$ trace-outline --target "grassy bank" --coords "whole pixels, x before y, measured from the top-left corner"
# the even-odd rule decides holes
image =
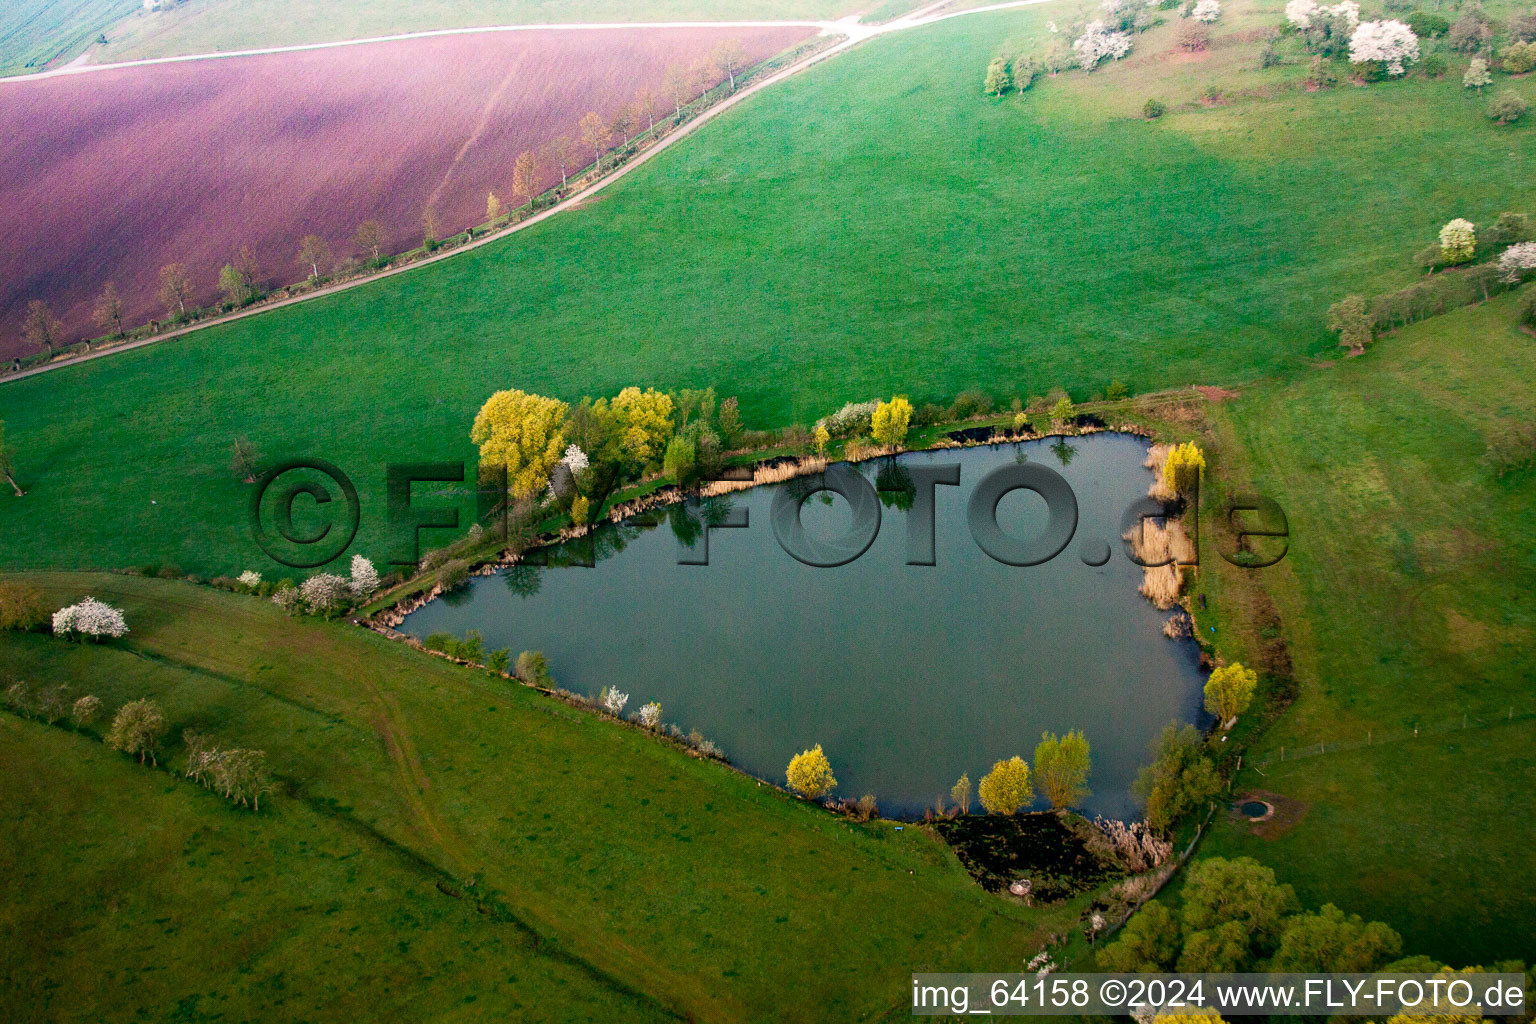
[[[1217,431],[1260,491],[1277,498],[1289,517],[1292,537],[1286,561],[1261,573],[1296,661],[1297,700],[1252,748],[1236,788],[1279,793],[1289,826],[1265,829],[1224,818],[1201,852],[1253,856],[1273,866],[1308,905],[1329,901],[1399,929],[1408,949],[1462,962],[1528,955],[1535,939],[1536,903],[1529,872],[1529,821],[1536,808],[1536,702],[1529,685],[1536,672],[1536,548],[1527,526],[1536,519],[1536,474],[1529,468],[1499,476],[1488,453],[1505,431],[1536,417],[1536,393],[1530,370],[1536,340],[1514,328],[1517,295],[1429,320],[1381,340],[1364,356],[1317,369],[1292,385],[1260,387],[1214,410]],[[1252,658],[1258,637],[1220,624],[1224,652]],[[1221,563],[1210,582],[1217,606],[1238,589],[1233,570]]]
[[[111,879],[150,862],[174,873],[168,880],[134,878],[110,928],[126,934],[104,955],[88,942],[41,942],[33,952],[12,951],[31,991],[164,1018],[176,1002],[212,983],[209,969],[165,958],[145,941],[166,927],[166,900],[190,917],[199,903],[258,891],[256,881],[278,871],[322,878],[364,931],[404,917],[403,943],[444,914],[468,918],[410,954],[452,956],[459,974],[439,969],[432,980],[446,1007],[477,993],[471,1016],[509,1012],[533,990],[560,1011],[580,1011],[595,991],[643,991],[652,1001],[640,1010],[715,1020],[862,1018],[901,1010],[913,969],[1017,969],[1053,930],[1065,933],[1080,908],[1030,911],[982,892],[941,842],[917,828],[852,824],[725,768],[521,688],[432,659],[358,629],[284,617],[271,603],[165,581],[60,575],[40,578],[55,604],[89,592],[124,608],[132,631],[124,644],[79,647],[46,635],[0,634],[6,671],[36,684],[60,681],[99,694],[108,706],[150,695],[163,705],[175,736],[189,726],[233,745],[264,748],[285,789],[254,819],[200,789],[54,729],[5,716],[6,735],[61,765],[4,773],[6,825],[45,840],[39,807],[58,786],[79,778],[86,791],[63,798],[60,813],[92,814],[91,793],[150,794],[157,804],[140,819],[129,795],[100,813],[113,823],[193,814],[178,828],[213,832],[208,843],[254,844],[247,856],[200,853],[181,832],[143,828],[135,842],[69,844],[52,863],[4,875],[5,905],[32,936],[106,925],[75,912],[108,903]],[[204,943],[267,935],[274,966],[291,940],[330,935],[336,922],[290,921],[287,903],[240,896],[249,916],[196,920]],[[407,1015],[436,1011],[411,990],[357,980],[353,1001],[396,999]],[[354,947],[370,938],[325,948],[313,977],[354,974]],[[434,888],[443,879],[488,908],[489,919]],[[156,970],[155,986],[113,985],[127,970]],[[104,880],[74,896],[55,890],[80,877]],[[249,861],[267,847],[275,862],[253,878]],[[239,998],[256,1007],[273,998],[253,983]],[[321,918],[332,903],[294,895]],[[498,957],[508,943],[520,950],[509,965]],[[308,991],[309,977],[289,976],[291,987]]]

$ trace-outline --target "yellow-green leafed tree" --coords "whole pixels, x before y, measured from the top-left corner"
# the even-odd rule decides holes
[[[977,787],[977,795],[984,808],[990,813],[1007,815],[1016,813],[1034,801],[1034,791],[1028,764],[1017,755],[1005,761],[998,761],[980,781]]]
[[[963,774],[950,791],[951,799],[959,809],[961,814],[968,814],[972,790],[972,784],[967,774]]]
[[[1060,737],[1046,731],[1034,752],[1034,778],[1042,793],[1055,809],[1066,808],[1079,804],[1089,793],[1086,783],[1091,769],[1090,746],[1082,732],[1073,730]]]
[[[914,408],[905,396],[895,396],[888,402],[880,402],[872,415],[871,426],[872,436],[877,443],[888,448],[897,448],[905,442]]]
[[[548,486],[551,474],[564,451],[563,429],[569,407],[559,400],[515,390],[494,393],[475,417],[470,439],[479,446],[482,464],[503,465],[507,469],[509,490],[516,499],[529,499]]]
[[[837,784],[828,759],[819,744],[802,752],[791,759],[786,772],[787,785],[791,790],[811,799],[817,799],[831,791]]]
[[[1476,238],[1475,225],[1463,218],[1456,218],[1447,223],[1440,231],[1439,236],[1442,260],[1448,265],[1458,265],[1467,262],[1473,258],[1476,247]]]
[[[1224,724],[1247,709],[1250,704],[1257,685],[1257,673],[1234,661],[1231,665],[1218,667],[1213,671],[1204,688],[1205,708]]]
[[[1177,493],[1186,494],[1191,492],[1197,487],[1200,476],[1206,465],[1205,458],[1200,448],[1192,442],[1185,442],[1175,446],[1170,450],[1164,465],[1164,482],[1168,490]]]
[[[652,389],[641,392],[639,388],[631,386],[622,390],[611,402],[611,409],[618,419],[622,446],[625,453],[636,465],[643,466],[661,457],[672,432],[673,401],[669,395]]]

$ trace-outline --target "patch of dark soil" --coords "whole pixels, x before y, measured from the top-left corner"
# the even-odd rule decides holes
[[[1084,428],[1107,429],[1107,423],[1098,414],[1087,413],[1075,415],[1073,422],[1077,428]]]
[[[1044,812],[1018,815],[969,815],[938,821],[934,827],[955,852],[970,874],[989,892],[1004,892],[1012,881],[1029,878],[1033,898],[1045,902],[1066,899],[1124,873],[1117,866],[1102,860],[1087,848],[1083,838],[1055,813]]]
[[[997,434],[1004,433],[1000,427],[992,426],[982,426],[952,431],[946,435],[949,439],[958,443],[977,442],[986,442],[990,440]]]
[[[1237,796],[1228,811],[1229,817],[1234,821],[1246,823],[1251,833],[1265,840],[1274,840],[1288,832],[1304,818],[1310,807],[1308,803],[1280,794],[1264,790],[1254,790]],[[1273,813],[1263,820],[1257,822],[1248,818],[1241,811],[1242,804],[1249,801],[1263,801],[1273,806]]]

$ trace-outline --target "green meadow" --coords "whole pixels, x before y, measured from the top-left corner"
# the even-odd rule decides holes
[[[690,757],[634,728],[572,708],[519,685],[451,665],[359,629],[287,617],[267,601],[137,577],[63,575],[35,578],[55,604],[92,594],[124,609],[132,633],[110,646],[75,645],[46,634],[0,633],[6,675],[97,694],[109,710],[136,697],[154,697],[172,726],[165,767],[184,766],[181,730],[192,727],[228,745],[264,749],[282,789],[254,815],[189,782],[106,749],[97,739],[0,713],[6,798],[0,808],[6,836],[0,884],[6,924],[54,942],[8,944],[0,959],[0,1009],[46,1008],[55,1019],[171,1019],[172,1000],[192,999],[200,1013],[245,1019],[275,1002],[291,1020],[356,1013],[383,1017],[481,1020],[534,1008],[550,1019],[854,1019],[904,1013],[912,969],[1016,969],[1082,910],[1072,904],[1034,911],[983,892],[936,836],[889,822],[854,824],[716,763]]]
[[[1115,67],[1045,79],[1025,95],[988,100],[977,87],[987,60],[1044,35],[1045,9],[973,16],[875,41],[753,98],[579,209],[498,243],[406,275],[130,353],[0,386],[0,413],[15,444],[27,499],[0,503],[10,566],[49,568],[171,563],[191,572],[235,571],[261,561],[244,528],[244,488],[227,470],[232,441],[247,436],[265,459],[313,455],[335,462],[358,483],[365,507],[358,549],[380,558],[384,464],[469,457],[468,424],[491,391],[514,386],[571,400],[637,383],[667,388],[710,385],[739,396],[749,425],[808,422],[846,401],[905,391],[919,401],[978,387],[1004,399],[1065,387],[1082,399],[1118,380],[1138,392],[1191,383],[1229,384],[1302,372],[1308,356],[1329,347],[1321,314],[1340,294],[1399,286],[1412,278],[1411,256],[1452,215],[1487,222],[1504,209],[1536,208],[1536,137],[1525,124],[1497,130],[1454,76],[1307,93],[1300,66],[1257,71],[1252,52],[1216,47],[1208,73],[1234,96],[1224,106],[1179,105],[1175,87],[1198,95],[1202,64],[1170,61],[1171,24],[1139,37],[1137,55]],[[1168,97],[1174,109],[1155,123],[1132,116],[1145,89]]]
[[[1258,492],[1273,496],[1287,513],[1292,540],[1285,561],[1259,574],[1275,601],[1296,664],[1298,699],[1254,744],[1235,788],[1279,793],[1301,817],[1293,827],[1273,837],[1226,817],[1201,852],[1253,856],[1271,865],[1309,906],[1331,901],[1369,919],[1386,920],[1404,936],[1406,950],[1464,963],[1528,956],[1536,944],[1536,896],[1530,882],[1529,823],[1536,806],[1536,642],[1536,471],[1529,467],[1500,475],[1493,455],[1506,431],[1536,419],[1535,339],[1515,327],[1516,294],[1445,315],[1382,338],[1363,356],[1313,370],[1292,385],[1263,387],[1217,408],[1217,431]],[[1243,654],[1241,639],[1222,639],[1228,655]],[[1225,600],[1220,577],[1209,582],[1215,604]]]

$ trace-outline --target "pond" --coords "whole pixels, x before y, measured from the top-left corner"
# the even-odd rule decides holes
[[[1081,437],[907,454],[855,467],[871,483],[901,483],[917,467],[959,464],[960,485],[934,487],[933,565],[907,565],[911,493],[881,492],[879,533],[862,557],[837,567],[814,567],[789,556],[776,538],[771,511],[777,493],[804,481],[756,488],[597,530],[594,536],[550,552],[547,567],[523,566],[482,577],[409,615],[400,629],[418,637],[478,629],[487,649],[542,650],[560,686],[594,696],[608,684],[632,695],[626,713],[653,699],[663,706],[663,720],[713,739],[738,768],[780,784],[792,755],[819,742],[832,762],[840,797],[874,793],[885,815],[922,814],[964,771],[975,782],[998,758],[1031,757],[1042,732],[1082,729],[1092,746],[1093,770],[1086,812],[1126,818],[1137,812],[1129,789],[1155,735],[1169,720],[1203,721],[1198,651],[1192,640],[1170,641],[1160,630],[1165,617],[1136,592],[1142,573],[1119,544],[1122,516],[1150,485],[1145,442],[1127,434],[1099,433]],[[1046,465],[1070,483],[1080,514],[1074,539],[1053,560],[1027,568],[1001,563],[981,550],[967,523],[967,505],[980,480],[1001,466]],[[800,517],[809,542],[833,542],[854,527],[853,509],[843,497],[824,491],[805,498]],[[996,503],[996,522],[1007,535],[1027,540],[1047,529],[1047,503],[1035,491],[1015,489]],[[707,531],[707,565],[678,564],[704,557],[699,520],[721,521],[728,507],[749,525]],[[592,567],[561,565],[591,557]]]

